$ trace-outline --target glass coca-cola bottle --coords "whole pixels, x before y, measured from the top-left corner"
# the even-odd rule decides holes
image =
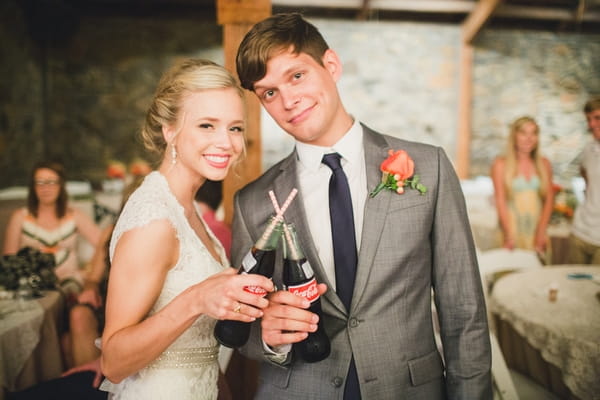
[[[324,319],[322,314],[320,297],[318,292],[316,279],[313,270],[306,258],[298,241],[296,230],[294,224],[287,224],[283,226],[285,239],[283,241],[284,260],[283,269],[283,282],[285,289],[297,295],[304,297],[311,302],[309,311],[319,315],[318,328],[315,332],[309,333],[307,338],[300,342],[294,344],[294,351],[305,361],[310,363],[320,361],[328,357],[330,353],[330,342],[324,328]]]
[[[242,266],[238,269],[238,274],[258,274],[272,279],[275,263],[275,254],[278,241],[281,235],[281,223],[272,216],[268,225],[263,234],[245,256],[242,261]],[[214,329],[214,335],[218,342],[227,347],[233,348],[243,346],[248,340],[250,333],[250,323],[233,320],[222,320],[218,321]],[[246,286],[243,290],[262,296],[268,294],[262,287]]]

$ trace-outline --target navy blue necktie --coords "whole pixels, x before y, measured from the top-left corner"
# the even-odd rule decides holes
[[[341,156],[337,153],[331,153],[323,156],[322,162],[332,170],[332,174],[329,184],[329,198],[330,216],[336,279],[336,292],[349,312],[352,296],[356,272],[357,257],[354,222],[351,197],[347,178],[341,166],[340,160]]]
[[[336,291],[349,313],[351,304],[357,265],[357,256],[354,221],[353,214],[351,196],[347,178],[341,166],[340,160],[341,156],[337,153],[331,153],[323,156],[322,162],[332,170],[332,174],[329,184],[329,200],[331,227],[334,255],[336,282]],[[344,400],[353,400],[360,399],[360,391],[355,363],[352,357],[344,389]]]

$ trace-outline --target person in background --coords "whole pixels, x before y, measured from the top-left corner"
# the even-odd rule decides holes
[[[230,259],[231,241],[231,229],[225,222],[217,217],[216,213],[222,201],[222,182],[207,180],[200,188],[195,195],[195,199],[200,210],[203,219],[224,247],[228,259]]]
[[[540,149],[539,132],[539,126],[531,116],[523,116],[515,120],[511,125],[505,153],[494,160],[491,169],[491,175],[494,187],[494,194],[499,223],[503,236],[503,247],[510,249],[518,248],[533,250],[543,259],[549,259],[550,245],[547,230],[554,204],[554,192],[552,186],[552,167],[548,159],[542,156]]]
[[[246,290],[247,286],[258,287],[268,292],[275,290],[270,279],[254,274],[238,275],[236,269],[231,268],[222,246],[199,215],[194,199],[196,193],[206,180],[223,180],[244,151],[245,112],[244,94],[237,81],[225,68],[207,60],[185,59],[176,63],[162,77],[151,102],[141,134],[146,148],[157,153],[161,159],[158,169],[148,174],[141,185],[129,198],[118,218],[110,242],[111,264],[108,283],[105,326],[102,337],[101,366],[106,379],[101,386],[102,390],[110,391],[115,399],[176,399],[180,400],[217,399],[219,368],[217,359],[219,347],[213,333],[216,320],[223,319],[251,322],[262,316],[268,301]]]
[[[585,181],[586,185],[584,202],[576,208],[573,221],[572,230],[569,240],[570,244],[568,262],[572,264],[593,264],[600,265],[600,97],[593,97],[586,102],[584,109],[588,127],[592,135],[592,141],[584,148],[580,168],[581,174]]]
[[[16,392],[9,392],[5,395],[7,400],[105,400],[108,398],[108,393],[97,389],[99,386],[103,377],[100,365],[100,359],[99,357],[91,361],[68,370],[60,377],[39,383],[22,391]]]
[[[242,40],[237,55],[237,71],[243,87],[254,92],[267,112],[296,142],[292,153],[235,194],[234,205],[232,259],[236,266],[260,236],[274,210],[267,193],[272,190],[281,203],[295,187],[299,193],[285,213],[285,221],[295,224],[301,246],[318,282],[324,326],[331,343],[331,354],[320,362],[306,363],[290,348],[316,330],[319,316],[307,310],[311,301],[284,289],[271,293],[261,322],[254,324],[249,342],[242,349],[249,357],[261,361],[256,399],[488,399],[492,397],[490,344],[485,305],[476,254],[459,180],[443,149],[376,133],[346,111],[337,88],[343,65],[335,51],[328,46],[318,29],[296,13],[276,14],[254,25]],[[437,349],[432,320],[432,288],[440,322],[444,361]],[[282,263],[278,261],[273,278],[278,287],[281,283]],[[384,171],[390,171],[385,189],[376,194]],[[338,220],[338,211],[349,213]]]
[[[98,244],[101,234],[100,228],[93,222],[92,218],[76,208],[69,206],[66,188],[66,179],[64,167],[60,163],[47,161],[41,161],[34,166],[28,188],[27,207],[14,211],[7,226],[3,250],[3,254],[16,254],[19,249],[28,246],[54,255],[56,263],[55,272],[59,282],[64,289],[68,288],[68,295],[73,296],[81,290],[84,284],[85,270],[81,268],[76,246],[80,235],[94,247]]]
[[[70,310],[69,319],[69,331],[65,335],[63,342],[68,347],[65,352],[69,355],[73,366],[58,378],[43,382],[21,391],[8,393],[7,400],[105,400],[108,396],[108,392],[98,389],[104,377],[101,370],[100,349],[95,343],[104,325],[104,304],[109,266],[108,247],[114,224],[110,224],[103,230],[102,239],[96,249],[90,262],[91,266],[90,271],[84,290],[78,297],[79,303]],[[124,189],[121,204],[121,209],[131,194],[143,181],[144,175],[136,175],[134,180]],[[219,374],[219,395],[218,400],[232,400],[224,375]]]

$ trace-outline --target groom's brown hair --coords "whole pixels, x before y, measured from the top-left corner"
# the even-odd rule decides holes
[[[316,27],[305,20],[300,13],[286,13],[274,15],[254,25],[250,31],[246,34],[239,47],[236,59],[237,71],[242,87],[249,90],[254,90],[254,84],[266,75],[266,64],[273,55],[290,50],[295,54],[306,53],[322,66],[322,55],[330,48]]]

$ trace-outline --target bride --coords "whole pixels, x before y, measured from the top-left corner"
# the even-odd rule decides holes
[[[102,370],[107,379],[100,388],[112,392],[112,399],[217,399],[218,344],[212,335],[217,318],[250,322],[262,316],[261,309],[267,306],[268,300],[244,291],[245,285],[259,286],[268,291],[273,291],[273,282],[259,275],[238,275],[229,265],[223,248],[202,219],[194,202],[194,194],[206,180],[222,180],[244,151],[245,112],[242,92],[235,79],[226,69],[207,60],[186,60],[174,66],[161,78],[142,131],[145,146],[162,156],[159,168],[148,175],[140,187],[131,195],[122,212],[114,230],[110,245],[111,266],[106,306],[106,323],[102,338]]]

